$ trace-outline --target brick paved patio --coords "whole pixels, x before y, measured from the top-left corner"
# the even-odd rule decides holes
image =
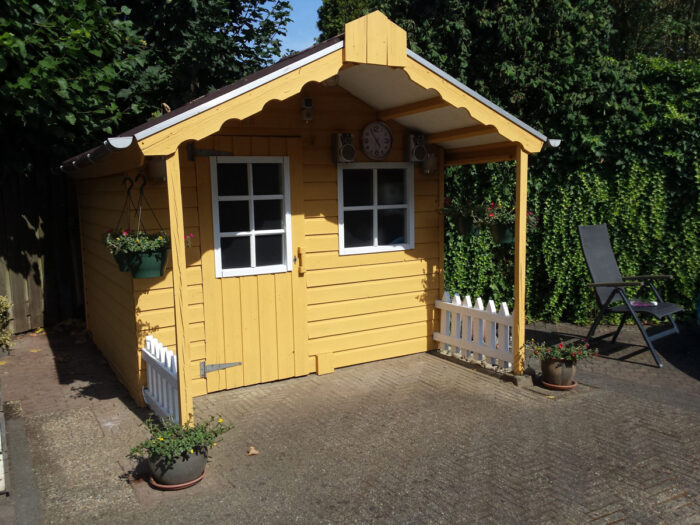
[[[579,373],[580,386],[572,392],[553,393],[537,388],[520,388],[485,374],[426,354],[341,369],[330,375],[306,377],[199,397],[194,404],[199,415],[221,414],[237,426],[214,451],[203,482],[183,493],[161,493],[124,476],[132,466],[125,456],[129,446],[145,434],[139,424],[146,412],[134,407],[89,344],[70,344],[59,337],[23,339],[0,370],[4,400],[19,402],[33,456],[33,469],[44,521],[51,523],[191,522],[242,523],[613,523],[700,523],[700,399],[698,335],[694,329],[659,344],[666,367],[654,369],[647,351],[622,362],[621,357],[635,351],[635,332],[625,330],[620,346],[604,345],[605,356],[589,362]],[[578,327],[534,325],[532,335],[556,338],[579,332]],[[261,453],[250,458],[244,453],[253,444]]]

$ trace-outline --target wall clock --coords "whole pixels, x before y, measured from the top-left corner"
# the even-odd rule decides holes
[[[393,140],[392,133],[389,127],[384,123],[380,121],[376,121],[366,125],[362,132],[361,141],[363,151],[367,157],[373,160],[380,160],[386,157],[391,149]]]

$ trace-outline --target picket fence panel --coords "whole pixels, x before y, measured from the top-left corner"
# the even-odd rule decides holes
[[[146,344],[142,351],[142,357],[147,365],[147,386],[143,387],[143,396],[145,401],[154,413],[164,419],[172,418],[172,420],[179,423],[179,392],[177,372],[177,359],[175,354],[169,350],[153,336],[149,335],[146,339]]]
[[[446,291],[442,300],[437,300],[435,305],[441,312],[440,331],[433,334],[433,339],[440,343],[440,350],[444,353],[470,361],[490,361],[491,365],[506,369],[511,369],[513,359],[511,335],[512,334],[513,320],[506,303],[502,303],[498,312],[493,300],[489,300],[485,308],[481,298],[477,298],[474,305],[469,295],[463,301],[457,293],[452,298]]]

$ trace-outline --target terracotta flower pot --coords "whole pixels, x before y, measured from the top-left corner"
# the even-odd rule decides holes
[[[195,448],[194,454],[190,454],[186,457],[181,455],[170,464],[165,458],[159,457],[151,457],[148,461],[154,481],[159,485],[172,486],[190,486],[187,484],[199,479],[203,475],[207,460],[207,451],[206,447]]]
[[[168,249],[158,251],[138,253],[133,253],[129,263],[131,272],[133,278],[151,278],[163,276],[168,257]]]
[[[576,368],[576,361],[566,361],[562,359],[547,359],[541,361],[542,379],[543,383],[558,386],[571,386],[575,384],[574,379]]]

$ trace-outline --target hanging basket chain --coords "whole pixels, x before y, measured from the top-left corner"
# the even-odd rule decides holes
[[[139,173],[135,179],[134,183],[139,180],[139,177],[143,181],[139,189],[138,211],[137,234],[141,232],[143,205],[144,203],[149,210],[153,216],[160,231],[165,231],[160,222],[157,216],[144,192],[147,181],[145,177],[142,173]]]
[[[127,214],[128,222],[127,227],[129,227],[131,222],[130,217],[132,209],[136,209],[135,205],[131,196],[131,191],[136,181],[127,176],[123,178],[122,183],[123,185],[127,186],[126,195],[122,209],[113,231],[117,232],[122,231],[120,228],[121,221],[123,217],[125,212],[129,212]],[[131,204],[131,207],[128,205]]]

